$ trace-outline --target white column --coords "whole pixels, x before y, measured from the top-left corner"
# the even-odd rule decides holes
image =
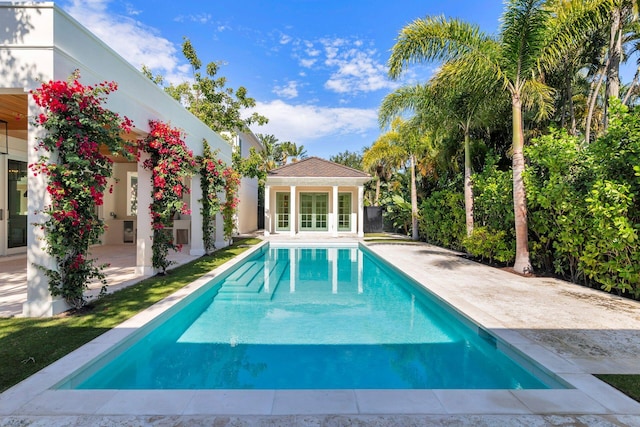
[[[338,186],[333,186],[332,191],[333,189],[332,196],[333,198],[332,203],[333,217],[331,222],[332,224],[333,230],[333,234],[332,232],[333,237],[337,237],[338,235],[338,222],[339,224],[338,217],[339,219],[338,210]]]
[[[358,226],[357,233],[358,237],[364,237],[364,233],[363,229],[364,223],[364,189],[362,185],[358,187]]]
[[[290,235],[295,237],[296,231],[296,218],[297,214],[296,203],[296,186],[290,186],[290,213],[289,217],[290,229]]]
[[[264,236],[269,236],[271,232],[271,226],[270,203],[270,186],[265,186],[265,190],[264,197],[265,197],[264,204]]]
[[[201,211],[202,206],[200,201],[203,197],[199,173],[191,178],[191,192],[190,197],[191,219],[190,254],[197,256],[204,255],[206,252],[204,245],[202,225],[203,227],[203,219]]]
[[[53,298],[48,289],[48,279],[42,270],[36,267],[41,266],[48,269],[56,269],[55,260],[43,250],[44,244],[44,233],[41,228],[30,224],[43,222],[45,218],[41,213],[50,202],[50,198],[46,190],[47,184],[47,177],[41,173],[35,176],[30,170],[27,176],[28,199],[27,230],[27,300],[23,305],[23,316],[28,317],[38,317],[51,316],[66,311],[69,307],[64,300],[59,297]],[[28,127],[28,164],[36,163],[44,152],[36,151],[39,137],[44,136],[44,130],[34,126],[29,120]],[[42,112],[29,95],[28,100],[29,117],[36,117]]]
[[[153,231],[151,222],[150,205],[152,202],[152,172],[143,167],[143,163],[149,156],[146,152],[141,152],[137,166],[138,178],[137,201],[137,244],[136,267],[136,274],[145,276],[156,274],[152,264],[152,257]]]

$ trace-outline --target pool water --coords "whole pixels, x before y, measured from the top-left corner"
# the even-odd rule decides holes
[[[497,348],[495,339],[486,334],[480,334],[425,291],[361,247],[276,247],[267,245],[228,274],[212,281],[209,289],[136,342],[68,381],[65,387],[83,389],[534,389],[562,387],[551,379],[536,376]]]

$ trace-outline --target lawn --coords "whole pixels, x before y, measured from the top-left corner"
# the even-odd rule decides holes
[[[0,318],[0,387],[0,393],[14,385],[155,303],[166,297],[258,243],[260,239],[240,239],[231,246],[217,251],[212,256],[205,256],[171,270],[166,276],[155,276],[129,287],[105,296],[78,313],[62,315],[50,318]]]

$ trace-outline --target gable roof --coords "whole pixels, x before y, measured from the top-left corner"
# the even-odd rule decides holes
[[[268,172],[268,176],[287,177],[308,177],[329,178],[333,177],[364,178],[370,177],[370,175],[364,172],[333,162],[317,157],[309,157],[301,160],[272,170]]]

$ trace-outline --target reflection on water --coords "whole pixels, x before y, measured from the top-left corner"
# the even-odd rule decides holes
[[[248,260],[208,293],[193,302],[87,379],[75,381],[79,388],[156,389],[195,389],[256,388],[260,389],[423,388],[547,388],[542,383],[461,323],[452,315],[372,256],[356,247],[327,248],[271,248]]]

